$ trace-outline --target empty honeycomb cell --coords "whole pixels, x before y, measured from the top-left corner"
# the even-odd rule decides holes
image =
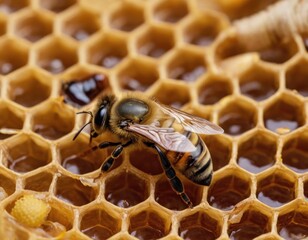
[[[269,68],[266,68],[261,65],[253,65],[248,69],[240,76],[239,80],[240,90],[242,94],[251,98],[256,101],[261,101],[266,99],[275,93],[278,89],[279,85],[278,78],[279,78],[278,74]]]
[[[300,101],[292,96],[293,95],[283,94],[271,102],[265,107],[263,115],[264,124],[266,128],[274,132],[278,132],[279,134],[280,129],[285,129],[288,131],[292,131],[303,125],[305,121],[305,116],[304,107]]]
[[[167,75],[168,77],[173,79],[182,80],[186,82],[193,82],[195,81],[202,75],[207,71],[206,62],[205,64],[204,54],[200,52],[196,52],[190,51],[187,49],[178,49],[173,52],[173,53],[169,61],[166,65],[167,69]]]
[[[25,184],[24,188],[30,190],[38,192],[45,192],[49,191],[49,188],[53,178],[53,174],[49,172],[44,171],[28,177],[25,180]]]
[[[95,200],[97,193],[97,189],[95,188],[83,185],[79,180],[63,175],[59,177],[58,178],[56,184],[55,195],[57,198],[75,206],[81,206],[89,203]]]
[[[277,225],[277,230],[279,235],[284,239],[306,239],[308,236],[308,211],[307,207],[294,205],[291,209],[279,214]]]
[[[189,90],[186,86],[180,85],[180,86],[174,83],[161,83],[151,94],[154,99],[158,100],[158,102],[167,105],[171,106],[175,108],[180,108],[184,105],[191,101],[191,97],[189,91]],[[174,94],[175,89],[177,89],[177,94]]]
[[[308,62],[306,59],[302,58],[299,60],[288,69],[286,73],[286,87],[292,90],[296,91],[303,96],[306,97],[308,96],[308,80],[307,82],[308,76],[308,69],[306,69]]]
[[[120,82],[121,89],[136,91],[145,91],[158,79],[159,75],[158,70],[156,64],[149,61],[147,61],[140,59],[130,59],[126,64],[121,66],[121,68],[118,68],[117,76]]]
[[[238,149],[237,162],[239,166],[248,171],[252,173],[258,173],[263,171],[269,168],[275,164],[275,157],[277,149],[276,138],[271,134],[266,131],[261,130],[257,130],[248,136],[244,139],[240,140]]]
[[[227,138],[222,135],[209,135],[204,137],[203,138],[205,143],[211,155],[213,166],[213,170],[216,171],[224,167],[225,166],[227,166],[231,158],[232,150],[232,142]]]
[[[155,188],[154,198],[159,204],[171,210],[174,210],[178,211],[183,210],[188,208],[187,204],[184,203],[180,196],[176,194],[176,193],[172,188],[170,184],[170,182],[164,174],[162,178],[156,183]],[[203,190],[202,186],[197,186],[199,185],[194,184],[188,180],[184,179],[185,177],[178,174],[178,177],[180,177],[182,182],[184,185],[185,191],[194,206],[200,204],[202,198]]]
[[[197,212],[193,214],[186,216],[181,219],[179,228],[178,233],[181,238],[186,240],[191,239],[202,239],[207,240],[216,239],[220,236],[222,227],[220,223],[219,215],[214,213],[216,212],[206,210],[206,212],[200,211]]]
[[[25,107],[31,107],[37,105],[45,100],[49,97],[51,92],[51,88],[50,77],[38,69],[26,68],[21,70],[14,73],[9,76],[8,94],[10,99],[19,104]]]
[[[68,11],[62,20],[61,26],[64,33],[79,41],[85,40],[100,29],[100,25],[99,21],[98,16],[91,12],[83,9],[77,8],[75,8],[70,11]]]
[[[18,135],[11,139],[6,145],[6,157],[4,160],[4,165],[8,168],[18,173],[25,173],[49,164],[51,161],[51,152],[49,144],[41,140],[26,134],[21,134],[23,135]]]
[[[219,118],[218,122],[219,126],[223,128],[226,134],[233,135],[238,135],[243,133],[255,127],[257,120],[257,111],[255,107],[250,103],[243,99],[232,99],[225,104],[219,113]]]
[[[233,88],[229,79],[225,77],[212,75],[207,77],[206,77],[204,81],[198,86],[198,97],[199,103],[203,104],[204,105],[211,105],[216,103],[220,101],[224,97],[232,94]]]
[[[148,198],[149,194],[149,188],[148,183],[136,175],[130,172],[125,171],[118,174],[107,179],[106,178],[105,195],[106,200],[119,207],[123,208],[127,208],[133,206],[142,202]]]
[[[108,21],[111,27],[118,30],[128,32],[132,31],[142,24],[144,21],[144,15],[143,8],[132,1],[122,1],[121,3],[117,3],[117,6],[113,9],[114,10],[109,12]]]
[[[13,194],[15,191],[15,181],[5,169],[1,169],[0,174],[0,184],[1,194],[0,199],[2,200],[3,198],[1,197],[6,196]]]
[[[174,47],[175,41],[175,39],[173,31],[169,27],[156,25],[152,25],[152,26],[145,28],[137,35],[137,39],[135,41],[137,51],[141,54],[147,56],[154,58],[158,58],[165,54],[167,52]]]
[[[28,6],[29,4],[29,0],[22,0],[18,1],[10,0],[3,0],[1,1],[0,2],[0,12],[7,13],[7,14],[15,12],[20,10]]]
[[[86,49],[86,58],[89,63],[97,65],[109,69],[114,67],[122,61],[126,56],[128,52],[127,47],[126,39],[122,36],[118,34],[110,32],[106,32],[98,34],[100,35],[95,36],[87,42]]]
[[[53,20],[50,16],[45,13],[44,13],[37,11],[33,11],[29,10],[17,15],[12,23],[13,25],[13,30],[16,35],[27,40],[31,42],[36,42],[43,38],[44,37],[52,33],[53,29]]]
[[[283,164],[294,171],[298,173],[307,173],[308,169],[308,151],[307,147],[308,141],[308,136],[307,132],[298,132],[293,135],[284,143],[281,156],[282,158]]]
[[[22,42],[14,38],[5,37],[0,39],[0,48],[2,49],[6,49],[6,51],[1,51],[0,56],[0,74],[5,75],[6,75],[22,67],[27,64],[28,60],[28,47]]]
[[[121,227],[121,223],[120,216],[118,216],[114,214],[116,216],[112,216],[110,210],[106,211],[102,209],[98,208],[97,208],[86,212],[82,217],[80,225],[80,229],[82,233],[83,233],[92,239],[99,239],[97,240],[107,239],[120,231]]]
[[[165,22],[174,23],[178,22],[188,14],[188,9],[187,2],[183,0],[171,0],[167,2],[168,1],[159,0],[156,4],[152,10],[154,19]]]
[[[76,2],[76,0],[65,0],[67,1],[59,0],[50,1],[48,0],[39,0],[39,2],[40,6],[44,8],[53,12],[58,13],[63,11],[71,6],[73,6]]]
[[[231,169],[226,172],[221,176],[215,175],[214,181],[210,186],[208,191],[208,195],[207,199],[210,205],[218,209],[226,211],[233,209],[238,203],[250,196],[250,181],[249,176],[242,172],[237,169]]]
[[[166,219],[166,213],[159,210],[159,211],[155,208],[151,207],[151,208],[147,207],[146,209],[142,209],[135,213],[131,214],[129,221],[129,227],[128,232],[133,236],[139,239],[143,239],[152,240],[161,238],[165,236],[169,233],[171,226],[170,220]]]
[[[157,154],[149,150],[151,148],[143,148],[142,150],[137,149],[131,152],[129,156],[130,162],[133,166],[142,171],[148,174],[153,175],[161,174],[163,171],[162,167]]]
[[[35,53],[36,64],[40,67],[44,69],[53,74],[57,74],[62,72],[76,63],[78,60],[75,44],[71,43],[67,40],[62,39],[58,37],[53,38],[51,37],[39,43],[41,44],[36,46],[37,47]]]
[[[47,139],[54,140],[62,137],[67,134],[71,132],[74,126],[75,116],[74,112],[70,109],[62,102],[50,101],[36,109],[33,116],[32,121],[32,130],[36,133]]]

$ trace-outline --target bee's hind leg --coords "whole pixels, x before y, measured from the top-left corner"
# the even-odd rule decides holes
[[[193,207],[193,205],[190,199],[186,193],[185,192],[184,187],[180,179],[176,176],[176,172],[175,171],[171,165],[170,162],[165,154],[156,144],[147,142],[143,142],[146,146],[154,148],[157,151],[159,155],[161,164],[167,177],[168,178],[173,189],[179,196],[180,194],[181,199],[191,208]]]

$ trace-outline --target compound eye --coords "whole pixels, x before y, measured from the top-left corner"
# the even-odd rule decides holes
[[[94,126],[96,130],[101,130],[105,128],[107,117],[108,111],[107,107],[104,106],[104,107],[99,108],[94,117]]]
[[[144,102],[134,99],[127,99],[120,103],[117,110],[120,116],[124,117],[123,118],[135,120],[137,119],[141,119],[148,113],[149,109],[149,108]]]

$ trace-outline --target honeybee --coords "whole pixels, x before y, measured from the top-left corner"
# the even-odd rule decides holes
[[[181,180],[177,177],[175,169],[193,182],[200,185],[208,186],[211,182],[213,170],[211,156],[205,144],[198,134],[219,134],[223,133],[223,129],[216,125],[206,120],[171,107],[159,103],[137,92],[127,92],[119,96],[107,95],[102,98],[93,112],[79,112],[89,114],[92,118],[74,135],[74,141],[86,125],[91,125],[90,141],[101,134],[106,131],[110,131],[119,137],[120,142],[103,142],[98,145],[93,147],[92,150],[101,149],[111,146],[115,147],[112,153],[103,163],[101,167],[102,172],[108,171],[112,166],[115,161],[126,147],[139,145],[149,147],[153,149],[158,153],[161,165],[173,189],[189,207],[193,206],[191,201],[185,191]]]

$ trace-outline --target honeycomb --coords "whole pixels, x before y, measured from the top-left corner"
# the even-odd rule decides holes
[[[277,1],[259,0],[208,1],[202,0],[91,0],[0,0],[0,7],[0,114],[0,227],[1,239],[128,239],[303,239],[308,237],[308,69],[308,38],[295,34],[289,39],[266,49],[250,52],[227,31],[234,21],[258,12]],[[155,153],[146,148],[128,150],[118,159],[110,172],[104,173],[97,183],[92,181],[100,172],[99,168],[112,149],[95,151],[83,156],[79,154],[89,148],[87,129],[73,142],[73,137],[88,119],[77,112],[91,110],[96,103],[93,98],[81,105],[63,101],[62,84],[85,79],[94,74],[100,74],[109,79],[109,85],[104,90],[116,93],[127,90],[138,90],[164,103],[210,120],[224,128],[224,135],[202,136],[212,155],[214,171],[213,183],[208,187],[200,187],[182,177],[186,191],[194,206],[190,210],[172,190]],[[32,195],[46,202],[51,209],[44,224],[32,228],[18,222],[11,213],[16,201],[27,195]],[[92,144],[115,138],[107,132]]]

